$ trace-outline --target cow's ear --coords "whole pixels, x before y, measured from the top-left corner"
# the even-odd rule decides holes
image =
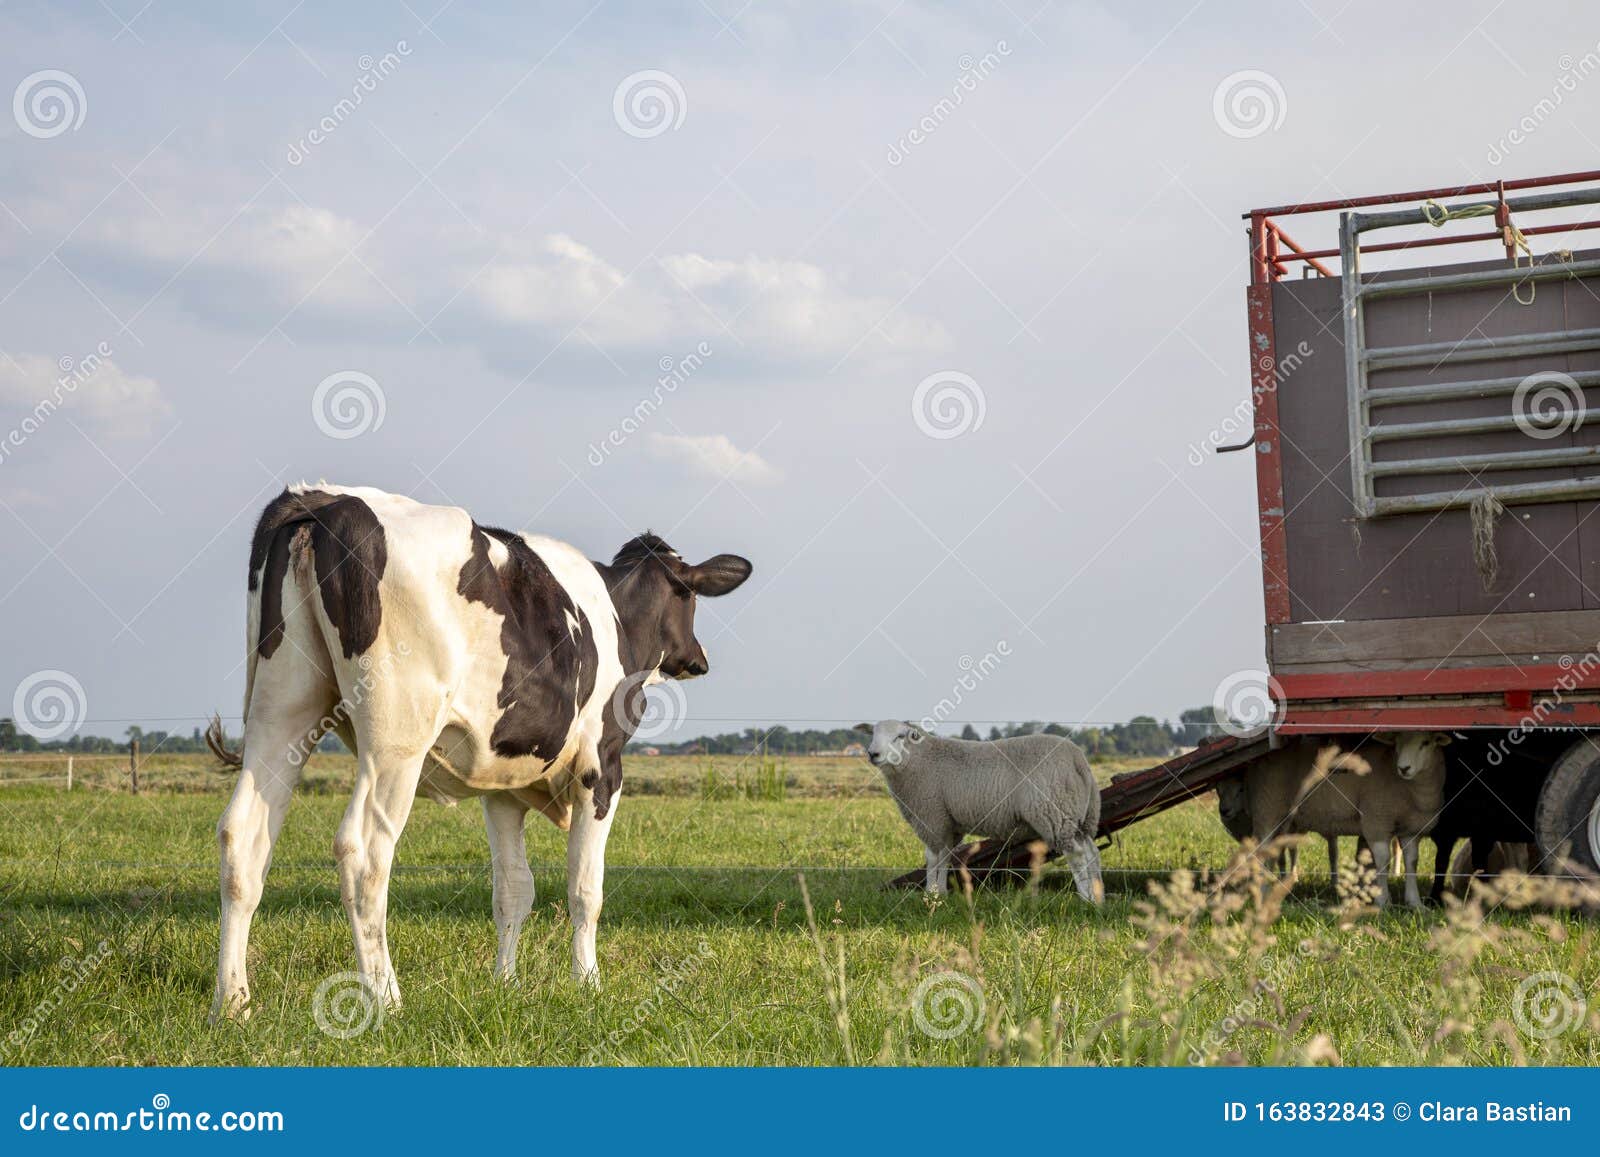
[[[874,733],[874,729],[872,725],[864,722],[856,725],[853,730],[860,733],[870,735]]]
[[[735,590],[749,578],[753,568],[749,561],[737,555],[722,554],[713,557],[697,565],[684,568],[683,577],[688,586],[697,593],[709,597],[721,596]]]

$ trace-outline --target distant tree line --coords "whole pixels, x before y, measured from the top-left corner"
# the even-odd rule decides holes
[[[14,718],[0,718],[0,752],[43,753],[113,754],[128,752],[131,741],[138,740],[142,754],[183,754],[208,752],[202,728],[196,727],[187,735],[160,730],[146,730],[138,726],[129,726],[121,740],[103,736],[79,734],[63,739],[43,741],[16,726]],[[330,733],[319,742],[317,751],[343,751],[343,745]],[[228,740],[231,746],[237,741]]]
[[[983,732],[969,723],[956,736],[964,740],[997,739],[1037,733],[1065,736],[1082,746],[1091,757],[1128,756],[1166,756],[1181,748],[1191,747],[1220,730],[1210,706],[1182,710],[1176,724],[1143,714],[1124,723],[1101,727],[1070,728],[1059,723],[1034,721],[996,725]],[[850,744],[863,742],[864,736],[850,728],[793,730],[780,726],[769,729],[752,728],[673,743],[636,740],[627,750],[637,753],[652,747],[664,754],[748,754],[762,752],[775,755],[803,755],[842,751]]]

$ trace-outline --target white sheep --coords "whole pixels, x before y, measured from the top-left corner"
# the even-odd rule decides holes
[[[1224,827],[1235,840],[1241,841],[1252,835],[1253,830],[1245,781],[1242,776],[1222,781],[1216,785],[1219,816]],[[1338,836],[1323,833],[1327,843],[1331,884],[1337,889],[1339,875],[1338,862]],[[1291,847],[1284,851],[1280,864],[1280,872],[1294,872],[1298,865],[1298,849]]]
[[[947,871],[954,853],[966,835],[979,835],[1006,841],[1041,840],[1068,860],[1079,895],[1097,905],[1104,896],[1097,843],[1101,796],[1084,751],[1065,737],[1037,734],[992,741],[970,741],[942,738],[902,721],[888,720],[856,728],[871,735],[867,757],[882,773],[896,805],[926,848],[927,890],[937,895],[945,892]]]
[[[1379,908],[1387,905],[1392,838],[1400,840],[1404,864],[1406,904],[1415,908],[1422,904],[1415,877],[1420,837],[1434,826],[1442,804],[1445,776],[1444,747],[1451,737],[1439,732],[1406,732],[1373,736],[1347,744],[1319,739],[1293,740],[1252,764],[1243,775],[1252,835],[1260,845],[1279,835],[1306,832],[1362,836],[1372,854],[1377,878]]]

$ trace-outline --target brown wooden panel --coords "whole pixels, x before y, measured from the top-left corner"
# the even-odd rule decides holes
[[[1590,519],[1599,502],[1569,502],[1513,507],[1497,526],[1498,580],[1486,591],[1474,564],[1470,517],[1465,510],[1356,519],[1352,506],[1339,282],[1323,278],[1279,281],[1274,288],[1274,332],[1281,373],[1278,395],[1292,620],[1378,620],[1600,608],[1600,520]],[[1600,325],[1600,281],[1539,284],[1532,305],[1519,305],[1501,288],[1370,302],[1368,343],[1379,347]],[[1577,357],[1526,357],[1375,373],[1370,384],[1375,387],[1526,374],[1543,369],[1600,369],[1600,354]],[[1530,448],[1526,435],[1513,431],[1430,441],[1378,444],[1377,460]],[[1377,408],[1374,424],[1511,413],[1511,399],[1498,398]],[[1382,478],[1379,495],[1450,489],[1464,484],[1465,474]],[[1590,389],[1598,410],[1593,422],[1540,446],[1588,445],[1600,442],[1600,389]],[[1501,471],[1482,477],[1491,484],[1579,476],[1569,467],[1535,471]],[[1496,268],[1503,261],[1446,268]],[[1411,270],[1383,275],[1394,278],[1432,271]]]
[[[1515,663],[1558,663],[1562,655],[1581,656],[1600,648],[1600,611],[1586,610],[1542,613],[1514,613],[1326,623],[1301,623],[1271,627],[1267,635],[1274,673],[1306,673],[1325,666],[1360,666],[1367,669],[1398,669],[1407,666],[1494,666]]]

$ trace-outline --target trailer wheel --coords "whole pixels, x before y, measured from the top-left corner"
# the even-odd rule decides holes
[[[1534,829],[1541,860],[1547,869],[1558,867],[1562,854],[1579,865],[1592,871],[1600,870],[1600,744],[1587,736],[1572,744],[1555,763],[1540,793],[1536,807]]]

